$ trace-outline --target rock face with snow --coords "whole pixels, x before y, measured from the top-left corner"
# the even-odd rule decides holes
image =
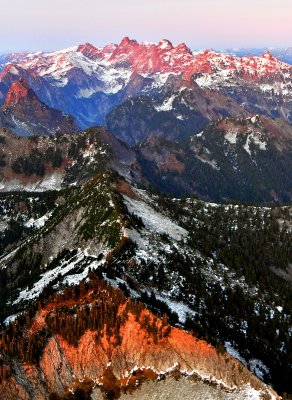
[[[153,135],[166,138],[173,141],[182,141],[191,134],[202,129],[212,121],[221,117],[222,115],[229,116],[235,115],[240,116],[250,115],[234,101],[227,97],[219,91],[215,91],[208,88],[201,88],[196,82],[182,81],[176,79],[171,85],[164,89],[162,93],[144,94],[126,100],[121,104],[116,106],[106,117],[106,124],[113,133],[124,141],[133,145],[139,143],[148,137]]]
[[[291,393],[291,355],[289,344],[291,329],[291,206],[268,206],[292,201],[292,148],[291,109],[292,67],[278,60],[268,51],[262,55],[238,57],[209,50],[194,54],[183,44],[175,46],[166,39],[156,44],[139,43],[126,37],[120,43],[97,48],[90,43],[52,53],[12,54],[0,59],[0,215],[0,397],[6,399],[40,400],[122,398],[145,398],[145,393],[160,390],[160,399],[175,397],[179,387],[187,400],[192,389],[199,398],[246,400],[279,398],[269,385],[281,393]],[[99,123],[111,128],[91,127],[77,133],[73,119],[64,113],[72,114],[83,128]],[[234,200],[267,203],[265,207],[231,204]],[[169,193],[188,195],[193,197],[172,198]],[[160,196],[146,188],[159,189]],[[210,201],[231,201],[221,205]]]
[[[74,116],[82,128],[105,123],[121,138],[128,143],[138,142],[152,131],[167,136],[173,130],[176,138],[200,129],[209,122],[219,117],[258,114],[281,118],[291,122],[291,101],[292,67],[276,59],[271,53],[267,52],[260,56],[238,57],[209,50],[198,54],[193,54],[184,43],[175,46],[167,40],[163,40],[156,44],[147,44],[124,38],[119,45],[112,44],[99,49],[88,43],[75,47],[51,53],[38,53],[8,58],[12,62],[5,66],[0,74],[0,98],[3,102],[11,84],[21,76],[25,78],[41,100],[50,106]],[[129,127],[124,124],[130,119],[137,132],[130,132],[128,139],[123,132]],[[189,89],[188,95],[180,93],[180,89],[185,87],[187,82]],[[145,115],[149,110],[153,121],[145,120]],[[121,121],[121,126],[114,125],[117,115]]]
[[[64,114],[60,111],[50,108],[45,104],[39,100],[35,93],[28,85],[24,78],[19,78],[17,81],[13,82],[6,96],[4,104],[1,109],[0,114],[0,125],[3,127],[9,128],[19,135],[23,136],[38,135],[53,135],[59,133],[71,133],[77,130],[77,126],[71,116]]]
[[[8,249],[0,261],[5,270],[5,280],[9,293],[8,297],[13,307],[23,311],[36,301],[35,305],[28,313],[21,316],[2,333],[0,340],[0,396],[6,400],[16,398],[26,400],[35,399],[67,398],[68,394],[118,397],[139,387],[148,381],[156,384],[163,378],[167,379],[189,377],[190,382],[199,382],[198,396],[208,388],[223,399],[254,399],[263,397],[273,400],[279,398],[273,390],[258,379],[239,362],[222,350],[217,349],[181,329],[170,327],[167,322],[167,317],[157,318],[140,303],[125,297],[122,292],[104,284],[104,272],[113,285],[127,282],[125,273],[136,279],[135,269],[142,267],[137,264],[153,257],[164,258],[161,252],[171,250],[162,242],[167,234],[174,245],[186,240],[188,232],[168,215],[157,209],[153,199],[146,192],[135,189],[115,174],[108,172],[95,178],[80,188],[61,193],[55,199],[55,205],[43,220],[33,224],[29,221],[25,226],[33,228],[32,234],[12,251]],[[118,265],[123,266],[123,260],[128,267],[117,281],[112,268]],[[51,294],[50,287],[60,288],[66,283],[77,285],[80,281],[80,285]],[[143,287],[143,280],[136,282],[132,295],[137,298]],[[179,309],[192,313],[191,308],[169,301]],[[187,317],[180,313],[179,317],[181,322]],[[31,198],[28,203],[37,206]],[[22,214],[26,207],[22,202]],[[116,265],[117,258],[122,257]]]

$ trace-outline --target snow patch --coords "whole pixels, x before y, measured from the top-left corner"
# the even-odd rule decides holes
[[[184,303],[174,301],[157,293],[155,293],[155,297],[159,300],[162,301],[167,304],[171,311],[176,313],[178,315],[179,321],[180,323],[184,324],[186,320],[187,315],[194,316],[196,315],[196,312],[191,309]]]
[[[45,224],[52,214],[52,212],[49,213],[44,215],[36,220],[33,218],[32,218],[23,225],[28,228],[34,227],[38,229],[44,226]]]
[[[180,120],[186,120],[187,118],[181,115],[177,115],[176,118]]]
[[[237,133],[239,132],[231,130],[229,132],[225,134],[225,138],[228,142],[232,144],[236,144],[237,138]]]
[[[19,75],[19,71],[13,66],[11,66],[9,70],[10,73],[14,75]]]
[[[0,191],[4,192],[19,191],[23,191],[30,192],[39,191],[41,192],[49,190],[61,190],[64,176],[62,173],[55,172],[51,176],[47,176],[43,179],[36,182],[32,183],[25,184],[18,180],[17,179],[13,179],[9,181],[4,181],[0,182]]]
[[[253,133],[252,133],[247,136],[246,142],[243,147],[250,156],[251,154],[250,144],[252,143],[258,146],[260,150],[264,150],[264,152],[267,148],[267,143],[259,138],[258,136]]]
[[[142,201],[135,200],[123,194],[127,207],[130,212],[141,218],[146,228],[154,233],[159,234],[167,234],[174,240],[178,241],[187,236],[188,232],[183,228],[179,226],[173,222],[167,217],[161,214],[156,211],[149,205]]]
[[[42,274],[40,280],[35,283],[31,289],[28,287],[20,292],[18,298],[12,303],[16,304],[24,300],[32,300],[37,298],[45,287],[59,275],[59,274],[63,276],[67,273],[74,268],[77,263],[82,260],[83,254],[79,252],[79,253],[73,261],[62,263],[57,267]]]
[[[195,154],[195,157],[201,161],[201,162],[209,164],[212,168],[216,170],[220,170],[220,169],[215,160],[210,160],[202,157],[197,154]]]
[[[263,398],[263,392],[255,389],[250,386],[250,384],[249,384],[245,386],[242,395],[244,396],[241,398],[245,399],[250,400],[262,400]],[[276,397],[270,392],[269,391],[272,400],[276,400]]]
[[[238,360],[245,366],[247,367],[247,362],[239,353],[232,345],[230,342],[225,342],[224,344],[224,348],[225,346],[227,352],[232,356]]]
[[[158,106],[155,106],[155,108],[158,112],[163,111],[169,111],[173,109],[173,102],[176,97],[176,96],[174,93],[172,96],[164,101],[162,105]]]
[[[3,321],[4,325],[6,325],[6,326],[15,321],[21,313],[19,313],[11,315],[8,317]]]
[[[8,227],[8,223],[4,221],[0,221],[0,232],[4,232],[6,228],[7,229]]]
[[[249,367],[252,372],[260,379],[263,381],[265,377],[265,375],[269,375],[270,372],[268,367],[260,360],[256,359],[252,359],[250,360],[249,361]]]

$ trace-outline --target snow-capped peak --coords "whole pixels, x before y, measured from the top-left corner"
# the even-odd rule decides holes
[[[163,39],[158,44],[140,43],[126,36],[119,44],[110,44],[103,47],[95,47],[92,43],[87,43],[54,52],[30,54],[16,62],[5,67],[0,74],[0,82],[5,82],[7,91],[17,76],[24,76],[42,101],[52,106],[73,114],[75,116],[76,108],[82,110],[83,106],[64,108],[64,100],[58,101],[59,93],[52,94],[50,88],[58,92],[59,88],[66,88],[66,96],[70,92],[71,99],[94,98],[96,94],[101,93],[112,95],[121,92],[121,98],[135,96],[137,92],[149,93],[173,82],[169,77],[173,76],[190,83],[194,82],[202,88],[209,88],[219,91],[224,87],[228,89],[241,86],[252,85],[267,95],[273,93],[282,96],[289,96],[291,92],[292,78],[292,66],[280,61],[267,52],[260,56],[248,56],[240,57],[210,49],[200,52],[192,53],[184,42],[174,46],[168,39]],[[102,111],[102,115],[94,116],[90,108],[85,118],[83,111],[80,117],[84,126],[88,126],[88,122],[103,123],[105,116],[110,110],[110,104]],[[135,79],[139,80],[148,79],[147,83],[137,86]],[[284,119],[289,114],[284,110]]]
[[[73,68],[79,68],[88,76],[95,76],[100,80],[100,71],[106,66],[108,70],[115,68],[117,76],[122,63],[130,72],[142,74],[162,74],[166,73],[181,74],[188,80],[194,74],[206,74],[215,76],[211,81],[216,84],[216,80],[225,81],[234,76],[239,77],[245,80],[256,79],[274,74],[279,72],[291,74],[292,67],[278,60],[268,51],[259,57],[252,56],[238,57],[209,49],[202,52],[193,54],[184,42],[175,47],[169,40],[163,39],[157,44],[140,43],[126,36],[118,45],[112,44],[99,48],[89,43],[49,53],[38,53],[32,54],[17,63],[21,67],[41,76],[47,76],[59,82],[59,85],[66,85],[68,72]],[[197,83],[202,86],[207,85],[199,79]]]

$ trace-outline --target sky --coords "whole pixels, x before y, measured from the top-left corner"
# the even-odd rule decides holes
[[[68,47],[87,42],[99,47],[111,42],[119,43],[123,37],[128,36],[139,41],[157,42],[165,37],[175,44],[185,42],[191,49],[201,49],[208,48],[221,49],[235,47],[287,47],[292,46],[292,26],[291,22],[292,8],[292,0],[151,0],[31,0],[0,0],[0,52],[26,50],[53,50]]]

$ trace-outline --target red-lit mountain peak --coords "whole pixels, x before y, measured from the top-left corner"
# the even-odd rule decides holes
[[[128,54],[130,55],[134,50],[138,50],[141,46],[137,41],[133,39],[129,39],[129,37],[124,37],[126,38],[123,38],[119,45],[116,48],[113,53],[113,59],[121,54]]]
[[[51,135],[60,132],[67,133],[71,133],[77,130],[77,127],[73,118],[69,115],[64,113],[59,110],[50,107],[40,100],[34,91],[23,77],[22,77],[12,83],[5,98],[5,102],[0,112],[0,126],[10,128],[16,133],[22,136],[33,135],[31,134],[42,135]]]
[[[19,75],[18,71],[15,66],[15,64],[10,63],[6,65],[0,73],[0,80],[1,82],[5,81],[5,79],[9,74],[10,76],[13,75],[16,80],[18,75]]]
[[[159,73],[179,73],[183,71],[186,66],[194,61],[194,57],[190,49],[183,43],[182,43],[175,47],[173,45],[169,40],[165,39],[161,40],[158,44],[139,43],[126,37],[120,43],[108,59],[111,64],[118,64],[122,63],[126,66],[131,68],[134,73],[146,74]]]
[[[183,53],[187,53],[191,55],[192,55],[192,52],[189,47],[186,47],[188,46],[184,43],[180,43],[180,44],[175,47],[177,48],[175,48],[177,52]]]
[[[129,37],[124,37],[118,46],[116,46],[109,59],[109,61],[113,63],[117,63],[125,61],[132,63],[137,51],[141,50],[141,46],[139,44],[136,40],[129,39]]]
[[[138,42],[134,39],[130,39],[130,38],[126,36],[127,37],[124,37],[121,41],[119,45],[119,47],[123,47],[131,45],[138,45]]]
[[[109,44],[102,48],[97,48],[90,43],[84,43],[86,44],[79,45],[76,51],[82,54],[86,57],[94,61],[103,60],[104,60],[108,59],[117,48],[118,46],[115,44]]]
[[[232,77],[237,79],[238,78],[249,81],[254,81],[264,77],[270,76],[286,71],[291,73],[292,67],[282,62],[276,58],[269,52],[264,53],[264,55],[259,57],[253,56],[249,56],[239,57],[211,50],[206,50],[197,56],[189,72],[189,76],[193,73],[208,74],[219,77],[223,81]]]
[[[31,100],[36,99],[36,96],[34,92],[28,85],[26,81],[23,77],[22,77],[17,80],[18,81],[13,82],[6,96],[4,107],[9,107],[14,106],[29,99]]]
[[[46,104],[77,116],[82,126],[88,126],[105,120],[105,114],[109,112],[110,106],[102,107],[96,104],[99,92],[116,96],[120,92],[118,103],[128,97],[134,96],[140,91],[151,92],[168,85],[172,85],[174,81],[169,75],[175,76],[177,81],[181,78],[186,81],[193,82],[201,88],[211,88],[220,92],[223,87],[229,92],[232,87],[242,88],[245,92],[247,84],[249,91],[254,89],[250,84],[256,84],[260,98],[272,90],[279,96],[285,96],[285,102],[291,96],[292,66],[284,63],[275,58],[268,52],[261,56],[248,56],[240,57],[213,50],[208,50],[194,54],[184,43],[173,44],[165,38],[158,43],[139,43],[126,36],[119,44],[110,44],[102,48],[96,47],[89,43],[49,53],[37,53],[31,54],[21,61],[8,65],[0,73],[0,102],[2,103],[13,82],[23,76],[27,79],[33,89]],[[84,100],[94,104],[93,108],[99,108],[100,118],[91,112],[91,108],[83,105]],[[290,118],[290,109],[287,104],[287,118]],[[68,100],[68,93],[72,94]],[[85,113],[80,111],[86,109]]]

